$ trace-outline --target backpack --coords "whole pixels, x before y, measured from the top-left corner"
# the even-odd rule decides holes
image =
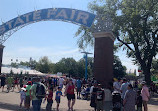
[[[46,92],[44,85],[40,84],[37,84],[36,91],[36,93],[35,94],[38,99],[40,99],[45,98]]]

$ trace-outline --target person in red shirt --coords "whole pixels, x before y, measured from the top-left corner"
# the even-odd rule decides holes
[[[48,96],[46,97],[47,99],[46,111],[51,111],[53,102],[53,87],[50,87],[48,91]]]
[[[68,101],[68,105],[69,111],[70,109],[73,110],[73,107],[75,103],[75,96],[74,89],[75,91],[75,86],[72,81],[72,79],[70,79],[66,87],[65,92],[66,97],[67,96]],[[72,100],[72,105],[71,103]]]
[[[12,92],[13,90],[14,92],[14,90],[17,85],[18,90],[20,90],[18,85],[19,83],[17,76],[15,79],[14,77],[14,83]]]

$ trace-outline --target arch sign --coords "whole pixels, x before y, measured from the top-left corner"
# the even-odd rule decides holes
[[[45,20],[56,20],[69,21],[73,23],[84,25],[84,26],[89,27],[91,26],[95,18],[95,15],[91,13],[79,10],[66,8],[49,8],[47,9],[43,9],[35,11],[28,13],[25,14],[17,17],[1,25],[0,26],[0,36],[9,31],[10,30],[11,30],[19,26],[26,25],[24,24],[32,23]]]

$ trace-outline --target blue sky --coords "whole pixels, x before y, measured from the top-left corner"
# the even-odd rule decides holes
[[[61,58],[65,57],[72,57],[78,60],[83,57],[83,54],[81,54],[79,48],[78,50],[77,42],[77,38],[74,38],[75,33],[79,27],[79,26],[74,24],[60,21],[41,21],[43,22],[39,22],[32,24],[31,24],[19,30],[10,37],[4,44],[5,48],[4,49],[3,60],[3,64],[10,64],[12,58],[14,62],[17,58],[20,61],[28,61],[30,57],[38,61],[40,57],[44,56],[48,56],[51,61],[55,63],[56,62],[58,62]],[[81,10],[88,11],[87,6],[87,5],[91,0],[0,0],[0,19],[4,22],[6,22],[20,15],[36,10],[48,8],[72,8]],[[126,66],[128,70],[132,69],[133,70],[137,68],[136,66],[132,65],[132,64],[131,60],[126,57],[125,52],[124,53],[121,49],[117,54],[120,58],[122,62],[122,64]],[[93,48],[88,48],[85,50],[93,53],[94,52]],[[89,55],[92,56],[94,55]]]

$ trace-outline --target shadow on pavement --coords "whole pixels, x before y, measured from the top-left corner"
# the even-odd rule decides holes
[[[152,97],[148,103],[149,104],[154,105],[158,105],[158,94],[156,94],[153,96]]]
[[[19,106],[17,105],[7,104],[9,103],[4,103],[0,102],[0,109],[8,110],[17,111],[18,111]]]
[[[17,105],[5,103],[0,102],[0,108],[1,110],[5,110],[18,111],[25,111],[23,107],[23,109],[20,109],[19,105]],[[74,109],[74,111],[92,111],[94,110],[82,109]],[[60,111],[69,111],[66,109],[60,109]],[[41,111],[47,111],[45,109],[41,109]],[[53,107],[53,110],[51,111],[56,111]],[[32,110],[31,109],[31,111],[32,111]]]

